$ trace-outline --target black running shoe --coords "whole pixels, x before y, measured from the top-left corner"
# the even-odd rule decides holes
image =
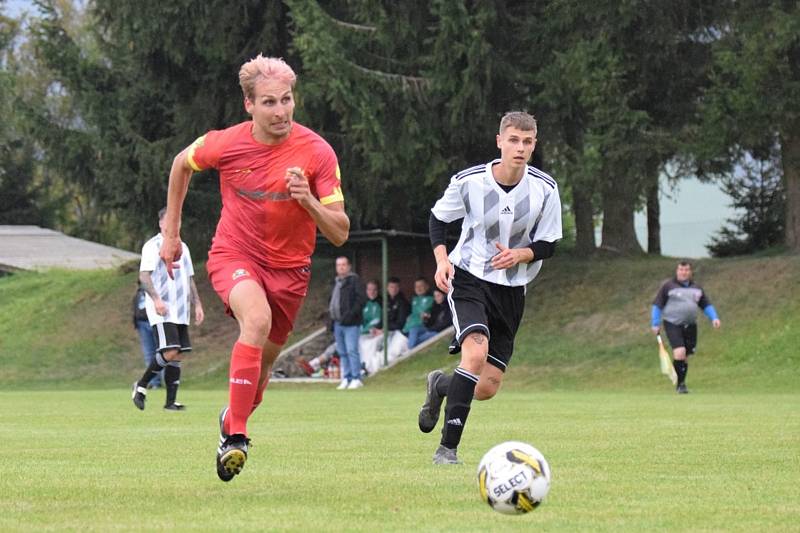
[[[241,434],[235,434],[227,437],[217,450],[216,466],[218,477],[223,481],[228,482],[241,472],[247,459],[248,446],[250,442],[248,438]]]
[[[687,386],[683,383],[679,383],[676,388],[676,392],[679,394],[688,394],[689,392]]]
[[[436,387],[439,379],[444,376],[442,370],[434,370],[427,375],[427,388],[425,401],[419,413],[418,422],[419,427],[422,432],[427,433],[431,432],[435,427],[439,419],[443,397],[437,392]]]
[[[147,389],[143,387],[138,386],[138,382],[134,382],[132,389],[132,400],[135,406],[140,410],[145,410],[145,404]]]
[[[163,406],[165,410],[174,411],[182,411],[186,410],[186,406],[180,403],[176,402],[171,404]]]

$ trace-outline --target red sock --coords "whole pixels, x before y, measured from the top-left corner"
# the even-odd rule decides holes
[[[255,396],[251,410],[251,414],[255,411],[262,401],[264,392],[269,382],[270,377],[268,374],[265,379],[263,384],[259,388]]]
[[[229,395],[229,409],[225,420],[228,434],[240,434],[247,435],[246,426],[258,389],[262,352],[262,348],[245,344],[237,341],[233,347],[230,364]]]

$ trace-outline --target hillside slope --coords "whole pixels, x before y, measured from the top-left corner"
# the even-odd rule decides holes
[[[655,342],[648,328],[650,303],[661,281],[673,272],[675,261],[669,258],[604,259],[580,260],[566,256],[550,259],[528,293],[527,307],[505,388],[643,390],[668,384],[658,373]],[[0,278],[0,385],[6,388],[68,388],[128,386],[142,366],[137,339],[129,318],[136,273],[125,269],[84,273],[55,271],[44,274],[21,274]],[[702,316],[698,354],[690,360],[690,385],[707,390],[768,391],[796,391],[800,375],[800,256],[700,260],[695,267],[696,280],[707,289],[724,322],[721,331],[713,331]],[[224,386],[229,350],[236,336],[236,328],[213,293],[201,268],[196,279],[208,313],[206,323],[191,330],[195,348],[183,380],[187,386]],[[389,387],[417,386],[432,367],[453,367],[457,361],[440,345],[371,379],[374,384]],[[328,281],[332,275],[331,263],[321,260],[315,268],[310,296],[299,318],[296,338],[318,325],[325,312]]]

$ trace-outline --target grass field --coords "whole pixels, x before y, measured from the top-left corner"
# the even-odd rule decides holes
[[[206,323],[192,327],[193,353],[184,366],[180,399],[190,407],[184,414],[162,411],[163,392],[156,392],[144,414],[132,407],[127,387],[142,371],[141,355],[129,315],[135,271],[19,273],[0,280],[0,531],[84,530],[493,531],[799,531],[800,515],[800,256],[702,260],[694,270],[723,318],[723,329],[713,332],[701,316],[698,354],[690,360],[689,396],[677,396],[658,370],[655,342],[648,329],[649,305],[659,284],[675,268],[673,258],[579,259],[564,256],[550,260],[530,291],[511,366],[497,398],[474,406],[460,452],[466,465],[439,469],[429,463],[439,434],[421,435],[415,426],[425,376],[432,368],[456,366],[443,343],[367,380],[364,390],[339,392],[330,385],[273,385],[250,427],[255,445],[244,473],[228,485],[217,480],[214,469],[217,412],[226,399],[227,364],[236,329],[213,294],[199,264],[197,282],[206,306]],[[531,442],[549,458],[554,478],[548,502],[528,516],[506,518],[480,503],[474,472],[482,454],[496,443],[511,439]],[[330,264],[318,261],[309,296],[299,318],[295,338],[318,326],[326,307]]]
[[[145,530],[468,531],[796,531],[800,520],[800,394],[728,394],[695,392],[678,397],[667,388],[650,393],[562,392],[503,392],[493,400],[475,405],[461,447],[462,466],[436,467],[429,463],[439,432],[424,436],[415,428],[420,389],[335,391],[332,386],[275,386],[269,390],[250,427],[254,444],[245,472],[227,485],[217,480],[213,467],[217,410],[225,401],[224,391],[184,390],[181,398],[190,408],[184,413],[163,412],[161,391],[153,393],[145,413],[134,409],[127,390],[0,392],[3,475],[0,479],[0,530]],[[554,474],[547,503],[529,515],[512,517],[497,514],[480,501],[474,472],[483,452],[496,443],[513,439],[531,442],[546,454]]]

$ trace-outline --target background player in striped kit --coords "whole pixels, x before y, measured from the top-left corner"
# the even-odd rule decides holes
[[[687,357],[695,352],[697,341],[697,309],[701,308],[716,330],[722,326],[717,312],[704,290],[692,280],[692,266],[689,261],[683,260],[678,263],[674,277],[663,282],[653,302],[651,312],[651,330],[658,335],[663,320],[663,327],[673,351],[673,363],[677,376],[676,392],[680,394],[688,393],[685,381],[688,370],[688,362]]]
[[[460,462],[456,453],[473,399],[486,400],[496,395],[513,352],[514,340],[524,310],[526,285],[534,279],[541,267],[541,260],[553,256],[556,241],[562,237],[561,206],[556,182],[547,174],[528,165],[536,144],[537,127],[534,117],[524,112],[509,112],[502,118],[496,141],[502,157],[485,164],[469,168],[454,175],[444,194],[432,208],[429,223],[431,241],[437,265],[435,279],[437,287],[447,292],[456,334],[450,353],[461,353],[460,364],[451,376],[436,370],[428,375],[426,400],[419,414],[419,429],[426,433],[433,430],[438,420],[442,402],[446,396],[445,419],[440,445],[432,457],[435,464],[452,464]],[[445,244],[445,225],[463,218],[460,239],[448,257]]]
[[[134,383],[132,396],[133,402],[139,410],[144,410],[148,384],[152,378],[163,370],[166,389],[165,409],[178,411],[186,408],[175,400],[180,382],[181,362],[184,353],[192,350],[188,329],[191,313],[191,306],[194,305],[195,323],[199,325],[203,322],[204,312],[194,280],[194,272],[190,253],[186,244],[181,242],[182,254],[179,260],[172,265],[174,276],[168,276],[166,265],[160,260],[159,250],[163,241],[166,207],[159,211],[159,225],[161,232],[147,241],[142,248],[139,281],[146,294],[145,307],[150,325],[152,326],[157,346],[156,355],[138,382]]]

